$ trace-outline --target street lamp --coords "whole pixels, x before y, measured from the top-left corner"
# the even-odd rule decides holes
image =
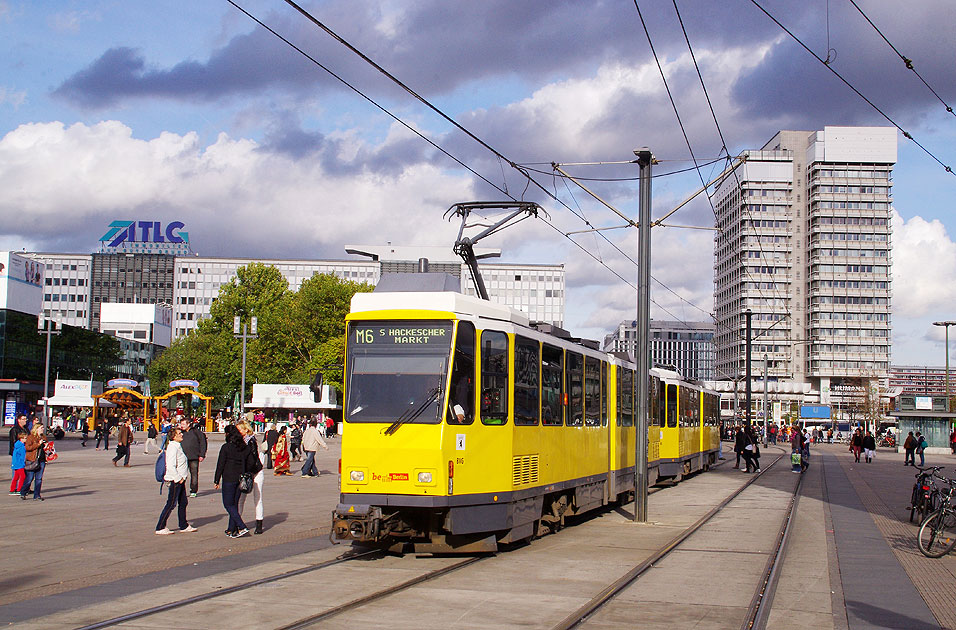
[[[58,316],[54,319],[47,319],[41,311],[38,317],[38,333],[46,335],[46,345],[43,398],[44,407],[43,418],[43,423],[44,429],[48,428],[50,424],[50,420],[48,408],[49,392],[49,376],[51,341],[51,335],[57,335],[62,333],[62,325]]]
[[[246,332],[246,324],[241,324],[240,316],[234,316],[234,338],[242,338],[242,358],[241,381],[239,414],[240,418],[244,412],[245,382],[246,368],[246,350],[247,340],[257,338],[257,317],[252,316],[249,333]]]
[[[940,326],[945,328],[945,344],[946,348],[945,353],[946,358],[945,377],[946,405],[947,414],[950,410],[950,399],[949,376],[949,353],[948,332],[948,328],[953,325],[956,325],[956,321],[941,321],[937,322],[933,322],[933,326]]]

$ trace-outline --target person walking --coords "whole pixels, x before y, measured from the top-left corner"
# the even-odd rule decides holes
[[[181,418],[178,426],[183,432],[182,448],[187,457],[190,476],[190,497],[194,498],[198,496],[199,476],[199,465],[205,459],[208,444],[207,439],[198,422],[192,422],[186,418]]]
[[[303,432],[299,424],[299,420],[297,419],[290,432],[290,456],[292,461],[301,461],[302,457],[301,451],[302,451]]]
[[[254,475],[252,493],[240,493],[239,499],[238,510],[241,516],[243,511],[246,497],[252,495],[255,506],[255,514],[256,526],[253,534],[259,535],[263,533],[264,511],[262,490],[265,476],[264,471],[266,460],[266,454],[263,448],[265,444],[260,447],[252,427],[248,421],[244,420],[238,423],[237,427],[246,444],[259,460],[259,471]]]
[[[288,446],[287,427],[283,426],[279,432],[277,440],[271,451],[274,471],[274,475],[279,476],[291,474]]]
[[[239,486],[240,475],[246,472],[257,472],[259,461],[244,440],[239,431],[234,425],[228,425],[225,429],[225,442],[220,450],[214,478],[215,489],[219,489],[221,484],[222,499],[223,505],[229,517],[228,525],[225,534],[230,537],[236,538],[248,535],[249,531],[242,519],[238,507],[240,491]]]
[[[26,453],[25,444],[29,433],[24,432],[19,434],[11,452],[12,458],[11,464],[12,474],[12,479],[10,487],[10,495],[19,495],[24,485],[26,473],[25,468],[25,459]]]
[[[279,433],[276,429],[274,423],[270,423],[265,433],[264,438],[265,441],[268,446],[267,455],[267,469],[273,469],[273,457],[272,453],[278,439]]]
[[[741,472],[750,473],[756,468],[753,461],[754,440],[751,426],[740,429],[743,436],[743,448],[741,452],[745,462],[745,469]]]
[[[752,443],[751,458],[751,462],[755,473],[760,473],[761,471],[759,459],[760,457],[760,452],[759,447],[760,441],[751,428],[749,436]]]
[[[146,428],[147,438],[144,442],[144,455],[149,455],[149,447],[151,443],[158,451],[160,448],[157,439],[158,435],[158,431],[154,422],[147,421],[147,430]]]
[[[871,430],[867,430],[866,435],[862,439],[862,446],[864,450],[865,462],[870,464],[875,455],[876,442]]]
[[[857,427],[851,439],[850,449],[853,453],[855,462],[860,462],[860,458],[863,448],[861,431]]]
[[[952,454],[956,454],[956,428],[950,433],[950,440],[949,438]]]
[[[85,447],[88,445],[86,443],[89,437],[89,426],[86,418],[81,416],[79,428],[81,432],[81,447]]]
[[[796,473],[801,473],[803,469],[803,454],[804,438],[802,433],[798,430],[791,431],[791,463],[792,467],[791,472]]]
[[[183,438],[182,432],[178,428],[173,428],[169,431],[165,449],[166,470],[164,481],[169,483],[167,501],[158,520],[155,533],[159,535],[168,535],[176,532],[167,528],[167,523],[174,507],[178,505],[178,512],[179,530],[185,532],[194,532],[198,530],[187,522],[187,510],[188,500],[186,490],[186,480],[188,473],[188,462],[181,445]]]
[[[743,456],[744,448],[746,444],[746,440],[743,428],[744,427],[740,426],[737,429],[735,436],[735,442],[734,451],[736,455],[736,462],[733,469],[739,469],[740,465],[740,461]]]
[[[44,447],[46,443],[44,428],[42,423],[36,422],[33,427],[25,442],[25,477],[20,493],[21,499],[25,501],[32,485],[33,491],[33,499],[43,501],[41,493],[41,487],[45,463],[45,454]]]
[[[117,437],[116,456],[112,459],[114,467],[117,466],[120,459],[124,459],[123,467],[129,467],[132,441],[133,441],[133,432],[131,426],[131,419],[127,418],[118,428]]]
[[[101,418],[96,421],[94,428],[95,433],[94,436],[96,440],[95,450],[100,450],[100,444],[102,440],[104,443],[104,450],[109,450],[109,435],[107,419]]]
[[[925,437],[919,432],[917,432],[915,437],[916,441],[916,454],[918,454],[920,458],[920,468],[925,466],[924,454],[925,448],[928,448],[928,443]]]
[[[316,476],[321,475],[315,463],[315,456],[317,451],[320,446],[326,450],[328,450],[327,444],[322,437],[318,427],[318,421],[312,418],[303,436],[303,441],[302,445],[305,453],[305,462],[301,470],[301,477]]]
[[[915,466],[915,451],[917,444],[913,431],[910,431],[903,444],[904,452],[904,466],[911,465]]]

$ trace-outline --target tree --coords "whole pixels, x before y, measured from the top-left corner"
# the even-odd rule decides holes
[[[277,269],[256,262],[238,269],[235,278],[220,289],[220,293],[210,310],[210,318],[200,321],[194,333],[178,340],[149,367],[150,379],[159,385],[158,393],[165,391],[170,380],[177,378],[192,378],[200,382],[200,391],[216,397],[216,404],[231,405],[233,394],[240,389],[242,352],[241,341],[233,337],[233,319],[237,314],[248,327],[252,316],[258,317],[258,337],[247,344],[246,400],[253,382],[289,383],[310,383],[315,372],[322,371],[326,382],[341,389],[344,354],[345,315],[349,312],[351,295],[373,289],[370,285],[341,280],[330,274],[317,275],[305,281],[297,292],[289,291],[287,282]]]

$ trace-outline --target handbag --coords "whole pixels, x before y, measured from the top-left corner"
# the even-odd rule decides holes
[[[240,492],[244,493],[248,493],[252,491],[253,487],[253,475],[250,473],[244,473],[246,472],[240,474],[239,481],[239,488]]]
[[[801,465],[802,461],[802,457],[801,453],[796,452],[792,452],[791,457],[791,463],[793,466],[797,466]]]
[[[53,442],[48,442],[44,445],[45,457],[45,462],[52,462],[57,460],[58,456],[56,451],[55,446]]]
[[[39,457],[37,459],[25,461],[24,470],[27,472],[31,472],[39,470],[39,462],[40,464]]]

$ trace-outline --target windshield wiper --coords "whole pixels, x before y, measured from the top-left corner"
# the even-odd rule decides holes
[[[416,410],[408,409],[386,429],[382,432],[386,435],[391,435],[396,432],[399,426],[406,423],[411,422],[420,416],[428,406],[436,400],[442,388],[437,387],[430,390],[426,398]]]

